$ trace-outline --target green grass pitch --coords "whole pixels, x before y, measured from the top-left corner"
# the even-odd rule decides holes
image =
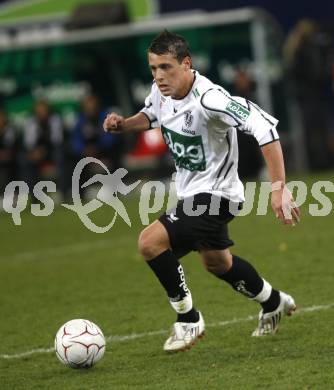
[[[233,252],[250,260],[273,285],[292,294],[296,300],[299,311],[291,318],[284,318],[278,334],[273,337],[254,339],[249,336],[256,325],[257,305],[234,292],[231,288],[204,271],[196,253],[189,254],[183,262],[196,306],[201,310],[208,325],[205,338],[197,343],[191,351],[174,355],[163,354],[162,346],[175,317],[159,284],[137,253],[137,237],[141,228],[135,198],[128,201],[133,226],[129,228],[119,219],[109,233],[98,235],[87,230],[72,212],[58,207],[52,216],[45,218],[24,214],[21,227],[14,226],[8,214],[0,214],[1,253],[0,258],[0,389],[16,389],[169,389],[334,389],[334,333],[333,252],[334,210],[328,217],[310,217],[307,202],[302,208],[302,223],[293,229],[281,226],[270,212],[267,217],[252,215],[236,218],[230,225],[231,236],[236,242]],[[100,325],[108,339],[107,349],[103,360],[90,370],[73,370],[61,365],[53,352],[44,351],[53,347],[55,333],[63,323],[74,318],[87,318]],[[93,217],[102,224],[109,222],[112,211],[107,205]],[[333,174],[308,180],[332,180]],[[19,355],[37,349],[42,351],[24,355]]]

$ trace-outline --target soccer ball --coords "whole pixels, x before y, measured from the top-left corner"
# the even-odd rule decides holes
[[[62,363],[72,368],[87,368],[91,367],[103,357],[106,344],[104,336],[100,328],[90,321],[82,319],[74,319],[61,326],[56,335],[55,340],[55,351],[57,356]]]

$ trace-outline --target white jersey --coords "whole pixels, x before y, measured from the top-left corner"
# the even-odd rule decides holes
[[[279,139],[276,129],[278,120],[265,112],[253,103],[243,98],[231,96],[225,89],[213,83],[205,77],[194,71],[195,77],[193,85],[187,96],[179,100],[163,96],[154,82],[150,94],[145,101],[145,107],[141,110],[149,119],[151,123],[151,128],[160,127],[166,143],[174,159],[177,171],[176,178],[177,197],[181,199],[202,192],[211,193],[228,199],[234,202],[244,202],[244,188],[238,176],[238,155],[237,130],[253,135],[261,146]]]

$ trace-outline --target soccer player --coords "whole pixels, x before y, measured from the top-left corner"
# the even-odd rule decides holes
[[[187,286],[183,269],[178,259],[193,250],[198,251],[207,270],[230,285],[237,291],[261,305],[258,325],[252,335],[261,336],[276,333],[282,315],[291,315],[296,308],[294,300],[291,296],[274,288],[262,277],[248,261],[232,254],[229,248],[234,244],[228,234],[228,225],[244,201],[244,189],[237,172],[238,164],[237,130],[253,135],[258,142],[268,168],[272,184],[271,203],[276,216],[285,224],[293,224],[299,220],[299,211],[285,185],[285,172],[282,152],[276,127],[278,121],[253,103],[240,97],[233,97],[224,89],[193,70],[188,45],[184,38],[166,30],[155,38],[148,49],[148,61],[154,79],[150,95],[146,99],[144,108],[138,113],[126,119],[115,113],[108,114],[104,123],[104,130],[113,132],[143,131],[159,126],[175,162],[177,172],[176,183],[178,202],[175,210],[166,213],[142,231],[139,238],[139,250],[167,293],[171,305],[177,314],[177,319],[172,328],[172,333],[163,346],[165,351],[174,352],[190,348],[198,338],[204,334],[205,326],[202,314],[194,307],[191,294]]]

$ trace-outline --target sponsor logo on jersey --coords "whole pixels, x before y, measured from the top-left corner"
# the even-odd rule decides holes
[[[188,136],[181,134],[175,132],[163,126],[161,128],[164,139],[171,152],[174,159],[176,165],[191,171],[204,171],[206,168],[206,163],[204,150],[202,138],[201,136]]]
[[[183,127],[182,126],[181,131],[188,134],[194,135],[196,134],[194,130],[188,129]]]
[[[250,112],[245,108],[241,105],[233,101],[230,101],[225,109],[239,119],[243,121],[246,121],[250,114]]]

